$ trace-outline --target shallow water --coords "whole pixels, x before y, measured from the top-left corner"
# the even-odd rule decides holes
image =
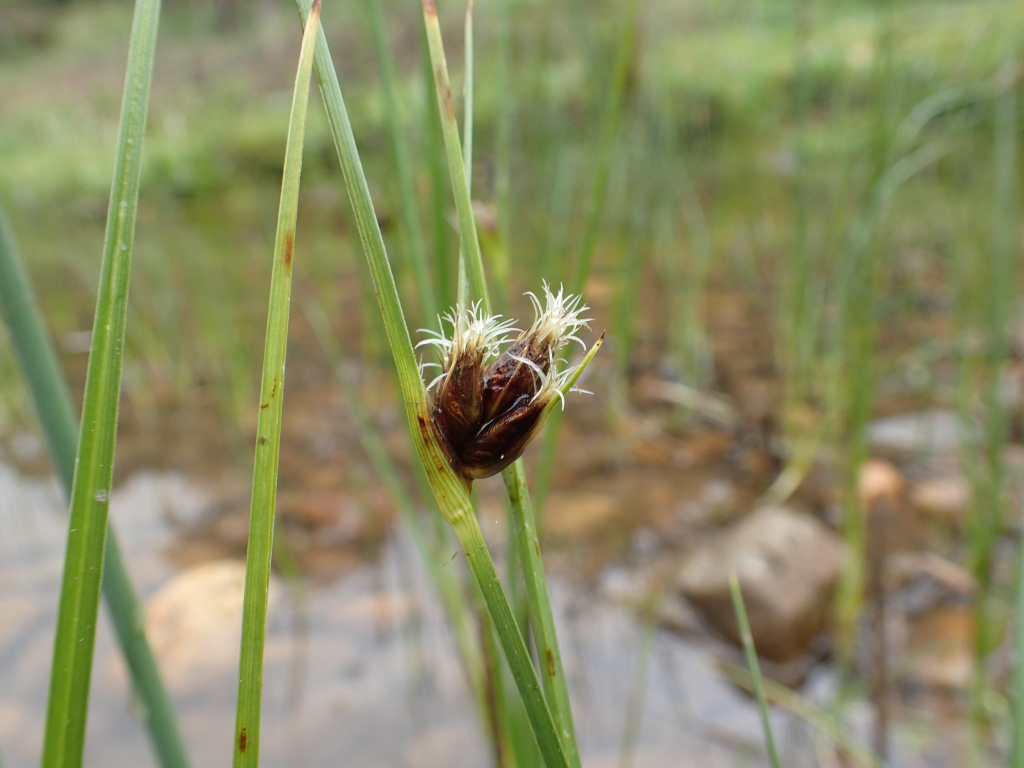
[[[278,586],[267,637],[262,764],[295,767],[337,764],[393,766],[481,766],[487,763],[483,740],[441,610],[409,542],[394,533],[376,556],[323,583],[309,584],[297,592]],[[757,714],[744,697],[716,676],[710,654],[675,636],[645,629],[631,612],[578,586],[555,580],[553,592],[584,758],[587,766],[713,766],[758,765],[763,759]],[[0,753],[7,768],[36,765],[42,736],[50,656],[64,538],[63,503],[55,483],[25,478],[0,464],[0,524],[7,533],[0,541],[0,694]],[[225,765],[230,760],[237,657],[237,618],[229,617],[203,639],[199,652],[171,648],[162,658],[195,766]],[[179,570],[168,554],[182,524],[202,516],[208,497],[178,473],[141,472],[114,490],[110,507],[138,590],[149,597]],[[154,764],[107,621],[101,621],[96,647],[86,764],[109,766]],[[639,702],[636,747],[631,761],[621,756],[630,702]],[[642,690],[637,684],[638,666],[646,668]]]

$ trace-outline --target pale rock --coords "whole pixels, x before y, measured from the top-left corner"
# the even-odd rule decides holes
[[[621,504],[615,496],[596,492],[585,492],[581,493],[554,493],[548,502],[544,522],[546,532],[557,538],[571,541],[597,534],[619,519],[622,512]]]
[[[857,494],[866,516],[867,555],[875,575],[868,580],[880,580],[886,556],[893,551],[917,548],[925,538],[925,532],[915,509],[907,502],[907,482],[902,473],[894,464],[882,459],[869,459],[863,463],[858,473]],[[872,591],[878,584],[871,583]]]
[[[931,456],[946,456],[956,454],[960,449],[964,435],[960,417],[953,411],[935,410],[904,414],[878,419],[867,425],[867,441],[873,452],[898,460]]]
[[[738,642],[739,636],[729,590],[729,576],[735,573],[740,581],[756,647],[765,658],[782,662],[794,658],[805,650],[809,642],[827,626],[833,594],[845,561],[845,546],[840,538],[816,518],[778,506],[761,508],[723,532],[706,547],[695,552],[686,559],[678,573],[677,586],[711,624],[728,637]]]
[[[977,582],[965,567],[931,552],[907,552],[894,554],[889,562],[887,585],[890,604],[900,612],[918,614],[927,612],[942,604],[967,604],[976,599],[978,588]]]
[[[338,608],[346,621],[359,624],[370,623],[378,627],[400,628],[415,620],[419,606],[415,595],[403,592],[384,591],[372,593],[360,596]]]
[[[962,524],[971,499],[971,488],[968,479],[962,474],[957,473],[927,478],[915,483],[910,493],[911,503],[921,514],[939,521],[958,526]]]
[[[888,461],[877,459],[870,459],[861,466],[858,476],[858,494],[862,503],[867,507],[886,501],[899,501],[904,494],[906,489],[906,482],[900,470]]]
[[[149,599],[146,606],[147,633],[162,670],[172,690],[179,693],[190,692],[202,687],[204,680],[235,668],[238,662],[245,574],[245,564],[234,560],[222,560],[205,563],[191,567],[174,576]],[[275,601],[276,590],[271,588],[271,608]]]
[[[965,691],[971,683],[974,667],[974,637],[975,633],[974,610],[969,606],[952,606],[940,606],[932,612],[911,618],[904,658],[901,662],[901,678],[904,682],[953,691]]]

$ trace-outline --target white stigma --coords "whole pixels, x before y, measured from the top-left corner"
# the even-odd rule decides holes
[[[536,376],[536,389],[532,399],[548,401],[558,397],[564,409],[564,388],[577,370],[554,353],[570,342],[578,342],[585,351],[587,346],[577,335],[581,328],[588,327],[589,319],[582,316],[589,308],[580,295],[566,294],[562,285],[556,294],[545,281],[542,285],[543,301],[533,292],[526,293],[534,306],[536,318],[530,329],[518,337],[531,337],[546,347],[550,362],[545,371],[527,357],[512,357],[531,368]],[[503,320],[500,315],[488,315],[483,312],[481,301],[467,307],[458,306],[449,313],[438,318],[440,330],[419,329],[430,337],[417,343],[416,348],[429,345],[436,348],[442,363],[422,363],[419,368],[438,367],[443,372],[427,385],[428,390],[437,385],[451,369],[452,362],[466,355],[482,353],[482,363],[486,365],[497,357],[518,332],[513,319]],[[451,328],[450,335],[445,330],[446,323]],[[587,392],[574,387],[571,391]]]
[[[485,364],[500,354],[502,348],[518,330],[513,319],[503,320],[501,315],[488,315],[482,311],[482,303],[478,301],[469,307],[457,306],[453,311],[438,318],[440,330],[419,329],[432,337],[420,341],[416,346],[432,345],[437,348],[442,359],[441,368],[447,372],[452,361],[464,355],[481,352]],[[451,338],[445,333],[445,321],[451,326]],[[428,389],[432,388],[444,375],[444,373],[428,385]],[[420,368],[433,367],[434,363],[423,363]]]
[[[557,350],[571,341],[578,342],[586,351],[586,344],[576,335],[581,328],[588,327],[589,319],[581,316],[590,308],[582,302],[582,295],[565,294],[562,285],[556,295],[545,281],[542,285],[545,301],[543,305],[537,295],[532,292],[527,293],[534,306],[537,317],[528,334],[547,340],[552,349]]]

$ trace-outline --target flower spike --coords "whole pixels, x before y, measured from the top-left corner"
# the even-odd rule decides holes
[[[441,331],[423,331],[430,336],[416,346],[435,346],[441,358],[441,374],[427,386],[433,393],[431,413],[433,429],[450,460],[467,481],[495,475],[521,456],[557,399],[564,410],[565,395],[576,390],[573,385],[602,342],[598,341],[579,367],[568,367],[555,353],[572,341],[587,347],[577,334],[590,321],[582,316],[588,309],[579,295],[566,294],[561,286],[556,295],[546,282],[542,284],[543,300],[532,292],[527,293],[538,315],[529,330],[518,332],[514,321],[484,314],[480,303],[456,308],[442,318],[452,327],[449,338],[440,317]]]

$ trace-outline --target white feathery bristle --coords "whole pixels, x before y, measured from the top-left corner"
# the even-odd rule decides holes
[[[590,308],[582,300],[581,295],[565,294],[564,287],[560,286],[556,295],[545,281],[542,285],[545,300],[543,304],[533,291],[526,294],[534,305],[537,317],[529,332],[541,338],[548,338],[553,349],[558,349],[571,341],[577,342],[586,350],[586,345],[576,334],[582,327],[588,327],[589,319],[581,316]]]

